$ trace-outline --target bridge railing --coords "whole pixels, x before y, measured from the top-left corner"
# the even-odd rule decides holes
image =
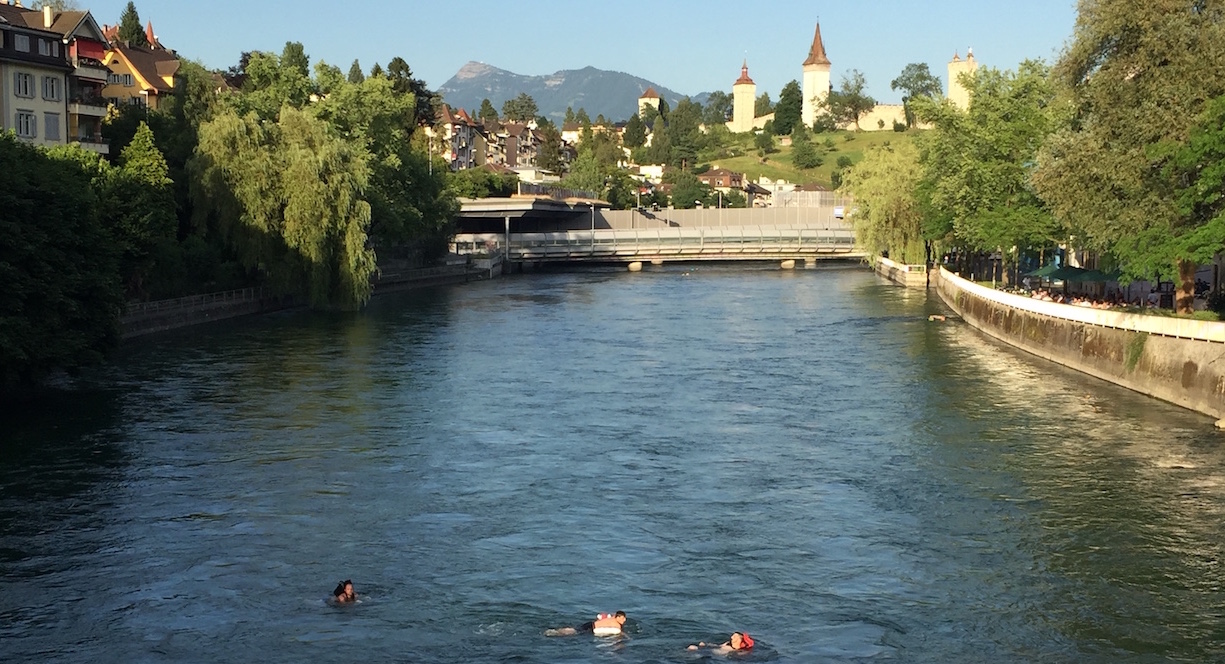
[[[546,233],[511,234],[508,251],[510,260],[630,259],[636,257],[770,257],[785,255],[848,254],[855,250],[854,233],[849,229],[790,228],[776,226],[728,228],[668,228],[617,230],[573,231]],[[481,236],[462,241],[472,246],[485,246]]]

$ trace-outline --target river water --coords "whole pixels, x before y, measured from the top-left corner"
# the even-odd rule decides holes
[[[78,388],[4,412],[0,494],[0,660],[63,662],[399,661],[408,662],[684,662],[705,657],[684,645],[747,630],[759,644],[743,661],[850,662],[1120,662],[1221,661],[1225,656],[1225,594],[1222,590],[1225,440],[1208,419],[1054,366],[991,341],[958,321],[929,322],[941,305],[852,267],[785,272],[698,266],[632,274],[613,270],[541,274],[377,298],[362,315],[288,313],[188,330],[136,342]],[[630,615],[622,638],[544,637],[543,631],[619,609]],[[331,607],[323,599],[344,578],[353,578],[361,603]]]

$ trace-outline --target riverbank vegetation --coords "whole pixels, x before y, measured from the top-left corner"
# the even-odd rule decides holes
[[[156,110],[134,105],[113,108],[102,129],[110,144],[110,160],[73,144],[44,151],[21,142],[10,133],[0,135],[0,162],[8,176],[0,198],[0,224],[7,240],[0,247],[0,270],[8,281],[0,313],[0,390],[32,384],[55,369],[71,370],[99,361],[118,340],[119,320],[126,302],[254,286],[326,309],[355,309],[367,300],[378,261],[393,258],[420,262],[444,252],[457,202],[442,160],[432,163],[420,128],[432,124],[437,100],[400,57],[366,75],[354,62],[347,76],[328,62],[311,63],[301,44],[290,42],[281,53],[250,52],[225,73],[182,59],[175,92]]]
[[[1139,8],[1123,0],[1081,1],[1073,40],[1054,67],[1032,60],[1009,72],[985,67],[964,78],[972,103],[964,110],[930,96],[907,100],[919,120],[933,127],[916,137],[916,151],[894,146],[876,146],[846,176],[846,188],[857,200],[856,226],[868,249],[919,263],[913,241],[917,219],[898,210],[921,211],[921,237],[928,251],[973,256],[996,255],[1003,261],[1002,280],[1014,280],[1024,259],[1040,262],[1060,248],[1091,251],[1099,257],[1099,270],[1118,270],[1126,280],[1173,280],[1177,287],[1177,310],[1188,314],[1193,304],[1195,265],[1209,262],[1225,245],[1225,13],[1211,2],[1158,2]]]

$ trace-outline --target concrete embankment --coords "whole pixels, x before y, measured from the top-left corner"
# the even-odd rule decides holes
[[[1000,340],[1038,356],[1131,389],[1220,419],[1225,417],[1225,322],[1213,322],[1091,309],[1035,300],[977,285],[941,268],[931,278],[943,301],[972,326]]]
[[[134,304],[130,305],[121,320],[121,338],[129,339],[155,333],[250,315],[266,313],[303,306],[299,299],[288,296],[271,295],[262,289],[246,289]],[[381,273],[374,285],[374,295],[418,288],[456,284],[491,278],[501,273],[502,263],[500,256],[492,259],[475,260],[470,264],[415,269]]]
[[[898,284],[909,288],[926,289],[928,285],[928,273],[925,265],[916,265],[900,264],[882,256],[873,256],[871,259],[874,270],[882,276]]]

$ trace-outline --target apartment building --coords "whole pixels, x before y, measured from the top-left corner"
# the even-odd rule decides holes
[[[59,145],[68,141],[68,78],[73,69],[68,48],[61,35],[27,20],[28,15],[43,14],[14,5],[0,4],[0,129],[15,132],[21,139],[40,145]]]

